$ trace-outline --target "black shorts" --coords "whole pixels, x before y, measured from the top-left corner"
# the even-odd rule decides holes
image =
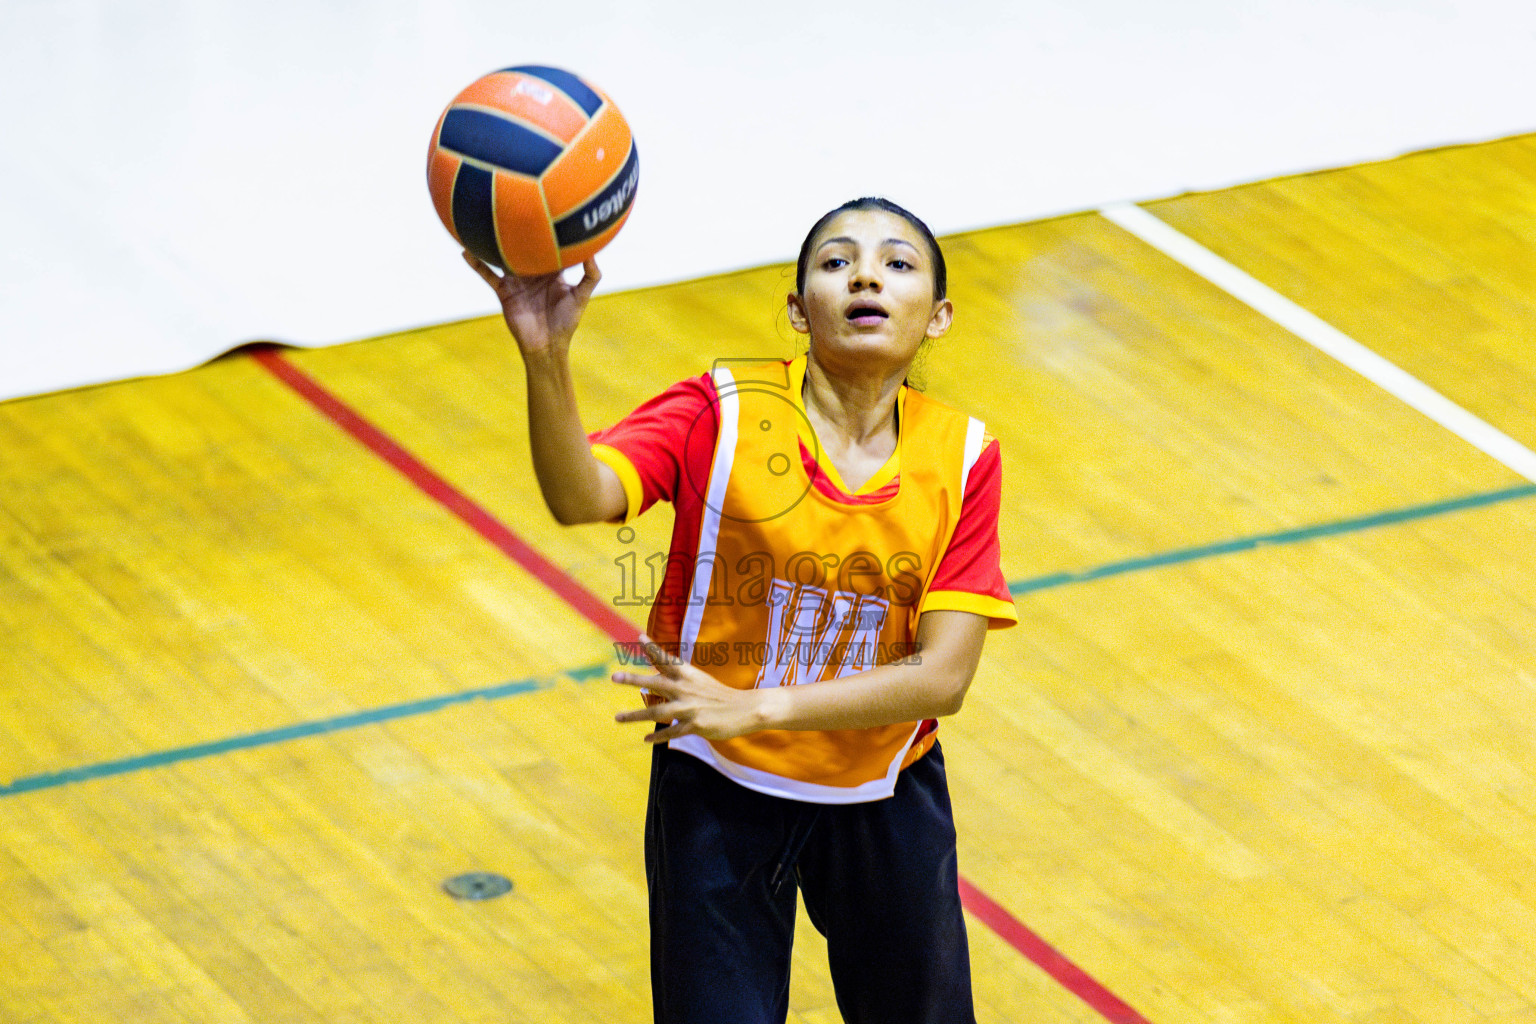
[[[853,805],[818,805],[763,794],[744,788],[692,756],[658,745],[653,759],[645,842],[650,901],[653,1004],[657,1024],[782,1024],[788,1012],[789,970],[798,888],[814,925],[827,939],[830,969],[840,1010],[847,1024],[974,1024],[967,939],[959,896],[954,829],[942,754],[938,745],[901,773],[892,798]]]

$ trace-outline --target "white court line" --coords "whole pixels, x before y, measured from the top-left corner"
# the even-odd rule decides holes
[[[1433,389],[1136,205],[1116,204],[1099,209],[1101,215],[1261,313],[1279,325],[1361,375],[1523,477],[1536,481],[1536,453],[1488,424]]]

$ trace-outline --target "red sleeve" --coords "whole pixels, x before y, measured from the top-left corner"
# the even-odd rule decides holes
[[[991,439],[971,468],[956,529],[937,568],[922,605],[922,610],[961,610],[987,615],[993,629],[1017,623],[1017,616],[1002,568],[999,529],[1002,476],[999,444]]]
[[[718,432],[718,398],[712,378],[706,374],[680,382],[646,402],[615,425],[588,435],[591,443],[617,452],[629,465],[636,480],[624,480],[631,504],[626,519],[632,518],[659,500],[685,504],[705,491],[715,439]],[[615,463],[608,453],[599,450],[599,457],[610,465]],[[628,476],[622,466],[614,466],[622,478]]]

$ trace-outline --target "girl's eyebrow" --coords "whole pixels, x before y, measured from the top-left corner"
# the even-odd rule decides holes
[[[826,239],[816,247],[818,252],[827,245],[839,243],[857,245],[857,240],[847,236],[839,236]],[[901,245],[919,252],[918,247],[906,239],[891,237],[883,240],[881,245]]]

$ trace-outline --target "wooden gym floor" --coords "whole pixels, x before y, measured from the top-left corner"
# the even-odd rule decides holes
[[[14,1023],[643,1021],[649,1015],[640,831],[648,756],[638,734],[610,722],[627,697],[602,681],[612,659],[609,636],[541,582],[503,526],[604,603],[620,592],[620,558],[665,550],[668,511],[658,508],[624,535],[611,526],[558,529],[543,510],[528,470],[519,365],[499,321],[488,318],[316,351],[233,355],[192,372],[0,404],[0,964],[0,1019]],[[985,417],[1005,457],[1004,568],[1018,593],[1021,627],[994,635],[964,712],[944,725],[966,879],[1000,911],[970,920],[982,1021],[1536,1023],[1536,485],[1094,213],[949,238],[958,326],[925,365],[929,392]],[[1536,135],[1149,204],[1152,213],[1528,447],[1536,447]],[[790,276],[779,266],[598,299],[578,340],[576,367],[590,425],[604,424],[717,355],[787,355],[794,339],[779,309]],[[797,954],[791,1020],[838,1021],[818,937],[805,927]],[[480,903],[449,899],[443,880],[476,869],[509,875],[513,893]],[[370,449],[322,411],[326,393],[379,430]],[[1081,970],[1046,973],[1032,934]]]

